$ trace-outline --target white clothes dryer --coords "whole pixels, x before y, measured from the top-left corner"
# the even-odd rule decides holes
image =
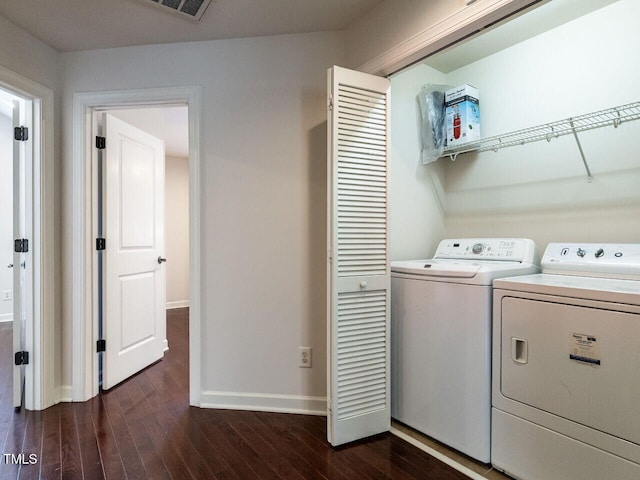
[[[528,239],[483,239],[447,239],[440,243],[433,259],[391,262],[391,410],[393,418],[485,463],[490,462],[491,360],[491,325],[492,283],[495,278],[539,272],[534,242]]]
[[[640,480],[640,244],[570,244],[550,243],[543,257],[541,274],[496,280],[494,286],[492,421],[492,463],[497,468],[521,480]]]

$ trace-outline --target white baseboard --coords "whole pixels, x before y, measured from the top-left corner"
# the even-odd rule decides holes
[[[205,391],[201,393],[200,404],[201,408],[208,408],[242,410],[314,415],[325,416],[326,412],[327,399],[324,397],[317,397],[286,395],[251,393],[221,392]]]
[[[73,402],[73,390],[72,386],[68,385],[64,385],[56,388],[56,393],[57,403],[62,402]]]
[[[173,309],[189,307],[189,300],[182,300],[178,301],[166,302],[166,310]]]
[[[13,320],[13,313],[7,313],[3,314],[0,314],[0,322],[12,322]]]

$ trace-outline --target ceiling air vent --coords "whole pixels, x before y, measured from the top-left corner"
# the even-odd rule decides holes
[[[141,0],[147,3],[151,3],[163,8],[163,10],[168,11],[169,10],[191,19],[200,20],[211,1],[212,0]]]

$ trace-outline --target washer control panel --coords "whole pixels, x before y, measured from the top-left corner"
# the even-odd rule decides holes
[[[624,278],[640,280],[640,244],[619,244],[607,243],[603,244],[589,243],[549,243],[542,258],[542,265],[543,273],[552,273],[572,275],[589,276],[613,278]]]
[[[434,258],[439,259],[475,259],[489,261],[505,261],[524,262],[537,264],[536,259],[535,245],[533,241],[529,239],[519,238],[472,238],[468,239],[446,239],[440,242],[435,254]]]

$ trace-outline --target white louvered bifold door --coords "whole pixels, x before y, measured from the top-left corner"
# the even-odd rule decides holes
[[[388,255],[387,163],[389,145],[388,126],[390,82],[386,79],[337,67],[329,69],[328,177],[328,441],[335,446],[386,431],[390,429],[389,336],[389,297],[390,279]]]

